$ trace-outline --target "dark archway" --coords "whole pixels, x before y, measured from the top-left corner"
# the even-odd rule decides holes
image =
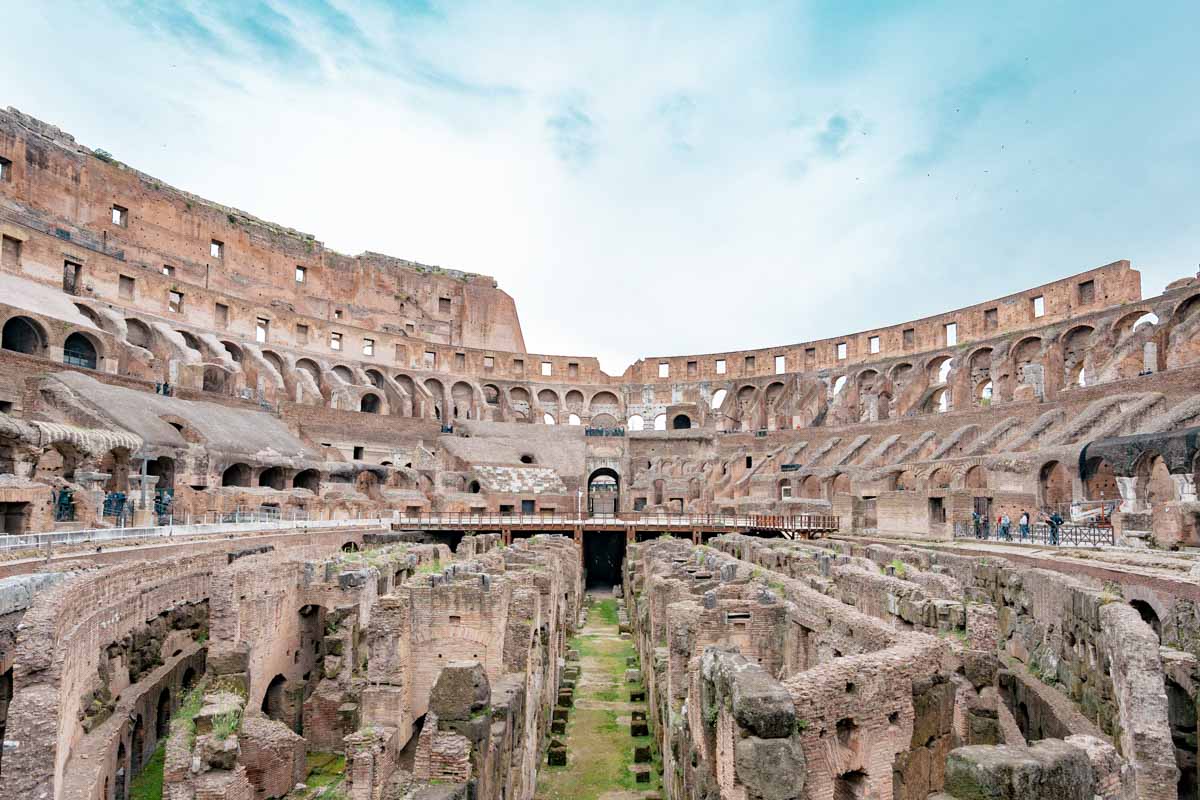
[[[1071,480],[1066,468],[1060,461],[1049,461],[1041,469],[1039,475],[1041,502],[1044,507],[1064,509],[1070,505],[1072,498]]]
[[[289,713],[286,704],[286,679],[284,675],[278,673],[270,682],[264,695],[261,706],[261,711],[269,718],[275,721],[290,725]]]
[[[620,481],[619,475],[613,468],[603,467],[592,472],[588,479],[587,491],[588,497],[588,513],[593,516],[606,516],[616,514],[620,509],[619,485]]]
[[[692,427],[690,418],[685,414],[677,414],[672,421],[672,429],[679,430],[689,429]]]
[[[625,536],[623,532],[587,531],[583,538],[583,555],[587,589],[610,588],[620,583],[626,545]]]
[[[169,690],[165,689],[159,694],[156,710],[156,718],[155,733],[156,739],[161,740],[165,738],[169,731],[169,725],[171,713],[171,696]]]
[[[293,488],[301,488],[306,489],[314,493],[319,493],[320,485],[320,472],[315,469],[306,469],[297,473],[293,479]]]
[[[96,347],[89,338],[80,333],[76,332],[67,337],[64,343],[63,360],[64,364],[83,367],[89,369],[96,369],[98,362],[98,357]]]
[[[44,352],[46,345],[46,338],[39,325],[30,319],[23,317],[15,317],[8,320],[4,325],[0,339],[0,345],[2,349],[34,355],[39,355]]]
[[[366,413],[376,414],[380,413],[381,403],[379,397],[372,393],[367,393],[362,396],[360,403],[360,411]]]
[[[251,468],[247,464],[238,462],[228,467],[222,474],[222,486],[250,487],[251,483]]]
[[[175,475],[175,460],[169,457],[161,456],[148,461],[146,465],[146,475],[156,476],[158,480],[155,485],[156,490],[170,491],[174,489]]]
[[[258,484],[261,487],[266,487],[281,491],[285,489],[285,477],[283,467],[275,466],[263,470],[260,474]]]
[[[1160,618],[1154,608],[1147,601],[1135,599],[1130,601],[1130,605],[1136,610],[1143,621],[1152,628],[1161,642],[1162,636],[1162,630]]]

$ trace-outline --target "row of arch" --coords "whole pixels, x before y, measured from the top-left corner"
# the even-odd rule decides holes
[[[36,356],[45,356],[49,354],[51,340],[44,326],[36,320],[26,316],[13,316],[6,320],[0,332],[0,349]],[[92,369],[97,369],[104,349],[103,343],[97,336],[85,331],[73,330],[62,339],[62,359],[64,364]]]

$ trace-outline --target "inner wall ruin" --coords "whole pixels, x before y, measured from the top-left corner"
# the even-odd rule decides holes
[[[865,332],[753,351],[643,358],[612,377],[591,357],[527,353],[515,304],[490,277],[369,253],[345,257],[310,236],[176,189],[11,108],[0,115],[0,800],[409,800],[589,797],[766,800],[904,800],[1197,798],[1198,522],[1200,279],[1187,276],[1148,300],[1129,261],[1115,262],[973,306]]]

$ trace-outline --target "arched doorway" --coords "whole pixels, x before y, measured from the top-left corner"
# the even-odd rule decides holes
[[[1153,607],[1147,602],[1143,600],[1135,599],[1130,601],[1130,605],[1136,610],[1143,621],[1151,627],[1161,642],[1162,636],[1162,628],[1159,616]]]
[[[320,474],[318,470],[314,469],[306,469],[296,474],[293,480],[293,488],[299,488],[306,489],[314,493],[319,493],[320,481]]]
[[[4,324],[0,338],[0,345],[3,349],[33,355],[42,354],[45,348],[45,337],[37,324],[27,318],[21,317],[14,317]]]
[[[588,511],[591,516],[608,516],[616,514],[619,509],[619,474],[611,468],[604,467],[593,471],[588,479]]]
[[[1043,506],[1064,511],[1070,505],[1072,498],[1071,480],[1066,468],[1061,462],[1052,461],[1047,463],[1041,468],[1039,476],[1040,499]]]
[[[289,714],[286,705],[285,687],[286,683],[285,675],[277,674],[270,682],[264,695],[261,705],[261,711],[270,719],[290,725]]]
[[[1084,491],[1086,500],[1105,501],[1120,500],[1120,494],[1115,474],[1110,463],[1102,457],[1092,457],[1087,460],[1085,467]]]
[[[381,404],[378,396],[372,393],[367,393],[362,396],[360,403],[360,411],[364,413],[378,414],[380,411]]]
[[[260,474],[258,484],[260,487],[271,488],[278,491],[284,490],[285,486],[285,475],[282,467],[275,466],[263,470]]]
[[[226,469],[222,475],[222,486],[250,487],[251,483],[251,468],[246,463],[235,463]]]
[[[76,332],[67,337],[64,343],[63,358],[64,364],[83,367],[89,369],[96,369],[98,361],[97,351],[94,345],[88,337]]]
[[[672,421],[672,428],[676,430],[691,429],[691,419],[685,414],[677,414]]]
[[[171,698],[169,690],[165,689],[159,695],[156,710],[156,718],[155,733],[156,739],[161,740],[165,738],[169,731],[169,725],[171,713]]]

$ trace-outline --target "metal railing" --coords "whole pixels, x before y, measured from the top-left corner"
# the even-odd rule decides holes
[[[307,530],[370,527],[383,529],[390,521],[383,518],[366,518],[335,520],[280,519],[278,515],[246,513],[228,515],[231,521],[219,520],[189,524],[172,524],[143,527],[122,527],[26,534],[0,535],[0,551],[41,550],[88,544],[107,544],[124,540],[147,539],[308,529]]]
[[[985,541],[1004,543],[1025,543],[1049,546],[1103,547],[1117,545],[1114,529],[1104,525],[1064,523],[1056,528],[1046,523],[1035,523],[1030,525],[1027,533],[1023,534],[1018,524],[1014,523],[1006,531],[993,523],[983,522],[978,525],[969,521],[955,522],[954,539]]]
[[[616,525],[631,527],[762,529],[806,531],[830,531],[839,528],[839,518],[835,515],[811,514],[789,515],[689,514],[670,514],[621,512],[616,514],[582,516],[556,512],[533,513],[455,512],[414,513],[394,512],[392,522],[397,525],[414,527],[495,528],[552,525],[560,526],[609,527]]]

